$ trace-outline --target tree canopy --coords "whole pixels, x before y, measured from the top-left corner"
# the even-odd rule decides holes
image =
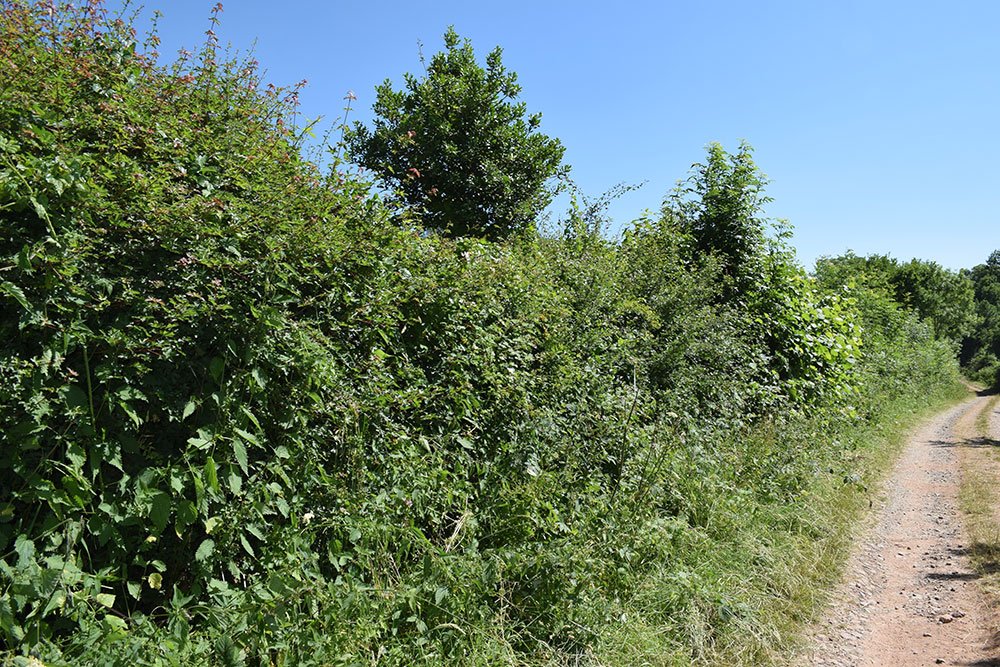
[[[383,186],[395,190],[401,202],[420,215],[425,226],[453,237],[476,236],[498,241],[532,224],[554,195],[553,179],[567,172],[561,165],[564,149],[560,142],[539,132],[541,114],[528,115],[525,103],[516,100],[521,91],[515,72],[508,72],[502,62],[502,50],[498,47],[487,55],[485,68],[478,64],[471,42],[449,28],[444,36],[445,50],[432,57],[422,78],[406,73],[404,90],[395,90],[388,79],[378,87],[373,128],[356,123],[348,138],[348,152],[357,163],[372,171]]]
[[[936,262],[916,259],[903,263],[886,255],[859,256],[850,251],[838,257],[824,257],[817,261],[816,273],[820,282],[829,287],[852,284],[886,292],[896,301],[930,322],[937,335],[958,344],[973,331],[977,321],[973,284],[966,275],[946,269]]]

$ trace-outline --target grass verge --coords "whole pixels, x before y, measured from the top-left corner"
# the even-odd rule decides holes
[[[822,611],[841,575],[855,538],[886,477],[913,429],[932,415],[968,397],[967,388],[958,385],[919,400],[897,400],[885,406],[877,422],[845,423],[836,427],[804,421],[783,426],[776,435],[786,447],[833,446],[833,459],[824,462],[805,494],[779,502],[749,502],[733,513],[728,529],[706,530],[703,539],[678,550],[678,556],[650,576],[634,598],[623,603],[621,622],[606,629],[595,648],[592,665],[793,665],[805,646],[805,629]],[[670,614],[680,579],[699,589],[706,604],[690,606],[684,614]],[[755,433],[747,447],[754,450],[763,435]]]
[[[973,565],[980,578],[979,582],[993,611],[1000,610],[1000,490],[1000,441],[997,437],[996,429],[991,427],[990,419],[1000,403],[1000,394],[992,398],[981,410],[975,422],[974,433],[967,434],[967,446],[961,449],[962,479],[960,489],[961,508],[966,516],[966,527],[970,543],[970,554]]]

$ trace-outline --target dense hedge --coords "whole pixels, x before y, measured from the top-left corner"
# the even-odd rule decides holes
[[[671,583],[669,600],[643,618],[667,628],[666,643],[688,659],[728,631],[759,622],[739,590],[697,578],[695,554],[740,542],[758,522],[801,501],[818,477],[851,473],[841,442],[818,437],[879,418],[886,394],[920,397],[954,380],[954,360],[925,324],[875,292],[823,292],[780,243],[761,236],[737,293],[722,261],[690,237],[692,208],[668,203],[661,216],[633,224],[618,241],[599,234],[593,210],[571,210],[562,233],[523,236],[506,243],[443,238],[401,225],[354,176],[307,162],[294,121],[295,90],[264,88],[253,62],[225,62],[212,35],[200,53],[164,69],[124,22],[105,19],[99,2],[50,12],[46,3],[7,1],[0,26],[0,145],[0,646],[12,657],[33,652],[51,664],[367,664],[556,662],[599,652],[603,630],[625,622],[653,573]],[[687,634],[678,620],[698,612],[699,635]]]

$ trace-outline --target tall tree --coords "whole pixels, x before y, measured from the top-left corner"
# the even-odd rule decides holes
[[[727,300],[751,293],[762,281],[762,272],[767,251],[766,220],[761,209],[770,199],[763,194],[766,180],[752,160],[752,147],[744,141],[736,154],[728,154],[719,143],[709,144],[706,163],[693,165],[692,175],[664,203],[665,213],[678,219],[682,227],[692,238],[695,251],[702,256],[714,255],[728,281],[725,290]]]
[[[356,162],[372,171],[383,185],[396,191],[404,204],[421,213],[424,225],[451,236],[477,236],[497,240],[532,225],[554,194],[553,178],[566,173],[561,165],[564,149],[560,142],[539,132],[541,114],[528,115],[525,103],[516,101],[521,89],[515,73],[507,71],[501,61],[502,51],[498,46],[487,56],[485,69],[478,64],[470,41],[461,39],[452,27],[444,34],[445,50],[432,57],[422,78],[405,74],[405,90],[396,90],[387,79],[378,89],[372,130],[357,122],[348,139],[348,152]]]

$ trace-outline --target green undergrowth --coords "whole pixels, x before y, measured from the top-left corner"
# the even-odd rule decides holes
[[[725,665],[796,664],[803,627],[820,612],[850,553],[856,528],[877,497],[879,486],[914,427],[934,413],[968,396],[962,385],[956,383],[929,394],[906,396],[886,401],[877,420],[832,422],[803,419],[785,424],[776,433],[755,431],[747,436],[753,450],[777,434],[786,446],[824,452],[814,462],[818,469],[794,502],[775,504],[747,499],[726,518],[732,525],[689,542],[645,580],[633,598],[623,604],[621,622],[602,636],[595,664],[662,665],[712,664]],[[678,609],[678,582],[697,592]],[[664,616],[663,609],[673,609],[675,613]]]
[[[0,3],[0,203],[0,656],[17,665],[34,658],[50,665],[496,665],[761,663],[807,617],[845,539],[841,522],[870,488],[878,444],[907,408],[932,401],[958,379],[954,348],[882,291],[817,285],[761,216],[763,182],[745,145],[733,156],[717,145],[657,214],[632,223],[618,239],[601,234],[600,208],[578,201],[555,230],[525,229],[502,242],[450,237],[421,228],[419,211],[400,212],[334,158],[324,168],[306,158],[296,91],[265,86],[254,62],[221,54],[213,30],[200,53],[160,66],[152,35],[141,45],[128,22],[105,17],[101,3]]]

